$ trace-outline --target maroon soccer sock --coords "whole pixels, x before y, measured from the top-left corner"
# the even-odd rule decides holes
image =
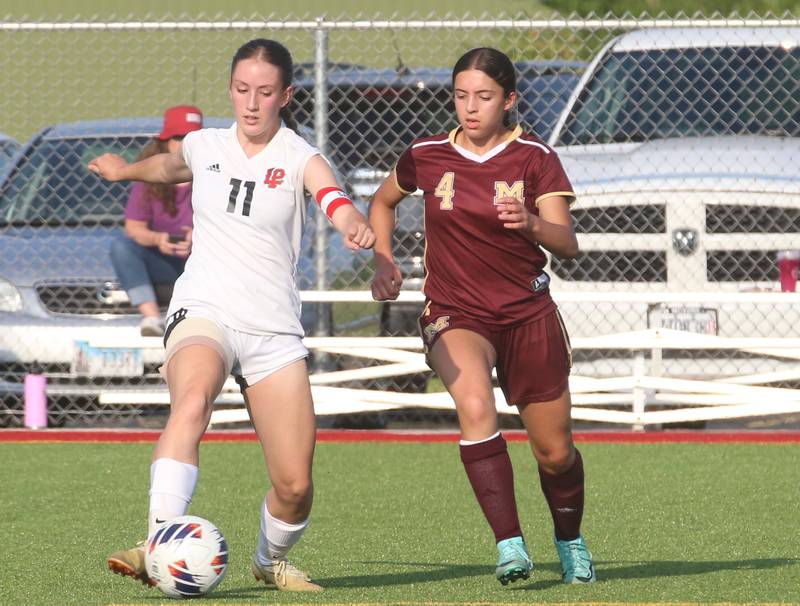
[[[516,536],[522,536],[518,516],[514,490],[513,471],[505,439],[499,434],[493,438],[481,443],[460,446],[461,459],[479,504],[495,536],[496,542]]]
[[[555,535],[558,540],[573,540],[579,536],[584,504],[584,473],[581,453],[576,449],[575,461],[570,469],[563,473],[555,475],[547,473],[539,465],[539,473],[541,486],[551,512],[554,524]]]

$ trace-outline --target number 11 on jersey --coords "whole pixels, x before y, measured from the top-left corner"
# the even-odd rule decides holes
[[[228,201],[227,212],[231,213],[235,212],[237,200],[242,183],[240,179],[231,178],[230,183],[232,187],[230,192]],[[253,198],[255,186],[255,181],[245,181],[244,185],[246,192],[242,209],[242,216],[249,216],[251,204]]]

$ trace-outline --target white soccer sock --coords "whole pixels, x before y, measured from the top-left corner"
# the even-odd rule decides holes
[[[483,443],[492,440],[501,435],[499,431],[494,434],[486,438],[479,440],[460,440],[460,446],[468,446]]]
[[[309,520],[307,519],[297,524],[291,524],[273,517],[269,512],[265,499],[261,512],[261,518],[260,531],[258,540],[257,557],[260,563],[266,565],[275,560],[284,559],[289,551],[299,540],[308,525]]]
[[[168,458],[160,458],[152,463],[150,473],[151,478],[148,524],[148,536],[152,534],[159,524],[169,519],[186,514],[193,495],[199,474],[199,467]]]

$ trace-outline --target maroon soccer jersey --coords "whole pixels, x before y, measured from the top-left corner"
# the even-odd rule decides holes
[[[405,194],[419,189],[424,192],[426,249],[425,260],[427,275],[423,289],[427,298],[439,304],[454,307],[492,324],[506,325],[530,321],[552,310],[554,304],[540,277],[547,260],[543,250],[517,230],[505,228],[497,213],[497,199],[513,197],[523,202],[527,210],[538,215],[538,202],[550,196],[564,196],[571,202],[574,198],[571,185],[555,152],[538,138],[524,133],[518,126],[506,141],[483,155],[478,155],[454,144],[458,128],[450,133],[416,140],[401,156],[396,167],[398,186]]]

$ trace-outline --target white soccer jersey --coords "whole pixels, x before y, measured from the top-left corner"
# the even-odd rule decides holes
[[[239,331],[256,334],[303,334],[300,318],[300,298],[295,279],[306,207],[303,178],[307,161],[319,152],[289,128],[282,126],[264,150],[251,158],[247,157],[238,141],[235,124],[229,129],[204,129],[190,133],[183,140],[182,155],[193,174],[193,193],[192,197],[194,229],[192,251],[183,273],[176,282],[169,312],[170,316],[182,307],[198,305],[214,309],[220,322]]]

